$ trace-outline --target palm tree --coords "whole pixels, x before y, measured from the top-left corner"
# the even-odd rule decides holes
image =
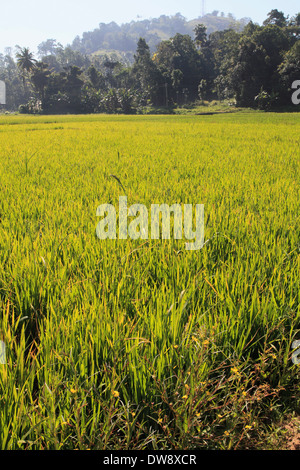
[[[17,64],[21,71],[23,81],[23,85],[25,86],[25,82],[26,74],[27,74],[32,71],[35,66],[36,61],[33,56],[33,52],[32,54],[29,49],[25,47],[23,48],[18,47],[19,51],[19,52],[16,53],[17,60]]]

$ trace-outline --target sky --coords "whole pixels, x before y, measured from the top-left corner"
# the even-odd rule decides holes
[[[4,52],[6,47],[14,48],[16,44],[22,47],[28,47],[35,53],[39,44],[47,39],[55,39],[65,46],[73,41],[76,35],[81,36],[83,32],[95,29],[101,22],[106,23],[113,21],[119,24],[129,22],[133,20],[155,18],[161,15],[173,15],[178,12],[188,19],[198,18],[202,12],[202,0],[153,0],[146,2],[139,0],[47,0],[0,0],[0,52]],[[292,16],[300,11],[299,0],[253,0],[249,2],[238,0],[205,0],[205,9],[207,13],[217,10],[233,14],[236,18],[249,17],[255,22],[262,23],[271,9],[277,9]]]

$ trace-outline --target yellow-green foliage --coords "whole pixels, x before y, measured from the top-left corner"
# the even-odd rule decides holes
[[[0,117],[0,330],[6,346],[7,365],[0,365],[0,448],[5,449],[110,449],[231,448],[245,446],[270,409],[281,412],[293,402],[299,404],[298,368],[291,363],[291,343],[299,337],[299,274],[300,270],[299,219],[299,170],[300,114],[249,114],[211,116],[96,116]],[[96,235],[96,209],[100,204],[111,203],[118,207],[118,198],[125,193],[111,174],[116,175],[124,186],[129,204],[186,203],[205,205],[205,246],[200,252],[187,252],[180,240],[99,240]]]

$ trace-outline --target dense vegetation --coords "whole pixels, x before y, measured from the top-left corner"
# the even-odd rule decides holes
[[[270,448],[272,443],[264,439],[270,428],[300,406],[299,369],[291,360],[292,344],[300,335],[299,170],[300,114],[254,112],[216,116],[0,116],[0,309],[0,337],[6,344],[6,364],[0,364],[0,449],[221,449]],[[118,209],[118,198],[126,193],[128,204],[184,203],[205,204],[205,246],[198,252],[185,251],[184,240],[99,240],[96,235],[98,205],[110,202]]]
[[[0,58],[0,79],[6,80],[8,109],[16,109],[21,105],[20,112],[69,113],[140,113],[148,106],[153,106],[170,108],[175,105],[185,105],[196,101],[227,100],[240,107],[257,107],[264,109],[290,104],[291,100],[291,84],[300,77],[300,13],[288,20],[281,11],[272,10],[262,26],[249,22],[241,32],[232,28],[207,34],[207,28],[202,24],[197,24],[194,28],[194,37],[188,34],[176,33],[172,38],[160,41],[153,53],[144,37],[139,39],[132,64],[127,64],[108,56],[88,55],[74,49],[74,45],[64,48],[52,40],[40,47],[40,53],[49,52],[38,62],[27,48],[18,48],[16,62],[10,54]]]
[[[158,18],[148,19],[117,25],[114,21],[108,24],[100,23],[98,28],[93,31],[83,33],[82,37],[77,36],[71,44],[72,49],[88,54],[94,53],[99,51],[117,51],[121,53],[121,57],[133,60],[137,42],[140,37],[144,38],[149,46],[152,53],[155,52],[156,47],[162,40],[169,39],[177,33],[183,34],[187,34],[194,37],[194,28],[200,22],[206,26],[208,34],[230,28],[241,31],[250,19],[244,18],[240,20],[236,20],[230,12],[227,16],[222,12],[214,11],[211,13],[193,20],[188,21],[179,13],[173,16],[162,15]],[[50,42],[46,41],[39,46],[39,53],[47,52],[51,46],[51,39]]]

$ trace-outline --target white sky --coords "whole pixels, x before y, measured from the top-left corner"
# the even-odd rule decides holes
[[[146,2],[139,0],[50,0],[46,2],[42,0],[0,0],[0,52],[3,52],[5,47],[13,47],[17,44],[23,47],[29,47],[34,53],[38,44],[49,38],[56,39],[64,45],[71,43],[76,35],[81,36],[84,31],[89,31],[97,28],[100,22],[106,22],[114,21],[119,24],[138,19],[139,15],[142,19],[158,17],[162,14],[171,15],[179,12],[189,20],[201,16],[202,8],[202,0],[153,0]],[[238,0],[206,0],[206,13],[216,10],[233,13],[236,18],[249,17],[261,24],[270,10],[276,8],[281,11],[292,16],[300,11],[300,5],[299,0],[253,0],[249,2]]]

